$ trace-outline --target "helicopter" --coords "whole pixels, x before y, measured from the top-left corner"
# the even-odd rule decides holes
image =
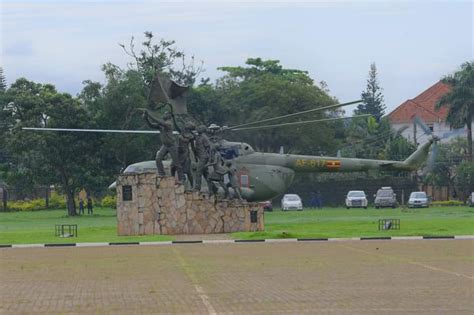
[[[214,142],[219,154],[224,160],[231,161],[236,171],[237,180],[242,198],[251,202],[267,201],[283,193],[290,187],[297,173],[344,172],[355,172],[372,170],[391,171],[416,171],[427,158],[432,144],[439,140],[433,135],[430,140],[416,149],[408,158],[403,161],[380,160],[291,154],[259,152],[255,151],[249,143],[229,141],[219,136]],[[149,97],[153,102],[168,105],[177,114],[173,117],[179,134],[179,127],[188,117],[185,99],[187,88],[179,85],[173,81],[157,74],[152,84]],[[214,134],[245,130],[255,130],[307,124],[359,117],[366,117],[371,115],[359,115],[351,117],[339,117],[265,125],[261,124],[318,111],[334,109],[362,102],[360,100],[345,103],[326,106],[295,113],[265,119],[229,127],[220,127],[213,124],[207,129]],[[47,128],[26,128],[22,129],[29,130],[77,132],[137,133],[158,134],[158,130],[111,130],[89,129]],[[156,172],[157,168],[154,160],[133,163],[124,169],[123,174],[133,173]],[[165,171],[170,175],[171,161],[164,161]],[[115,188],[115,182],[109,186],[110,190]],[[224,183],[228,183],[229,179],[225,176]]]
[[[342,172],[351,172],[375,170],[415,171],[426,160],[433,139],[421,146],[404,161],[377,160],[320,156],[299,155],[279,153],[272,153],[256,152],[248,143],[240,142],[233,142],[222,140],[221,145],[221,154],[230,150],[238,154],[233,160],[237,171],[237,177],[243,199],[256,202],[269,200],[283,193],[291,186],[296,174],[301,173]],[[154,159],[129,165],[122,173],[139,173],[156,171],[156,165]],[[165,164],[165,169],[169,172],[171,161]],[[114,189],[114,182],[109,188]]]

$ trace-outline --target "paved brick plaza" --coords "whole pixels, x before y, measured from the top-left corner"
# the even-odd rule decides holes
[[[240,314],[263,313],[358,313],[471,314],[474,310],[474,240],[427,240],[393,241],[361,241],[237,244],[204,244],[105,247],[83,248],[46,248],[0,249],[0,314],[18,313],[159,313]]]

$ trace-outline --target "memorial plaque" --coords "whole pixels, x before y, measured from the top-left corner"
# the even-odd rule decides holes
[[[123,201],[131,201],[132,199],[132,187],[128,185],[124,185],[123,187],[122,185],[122,197]]]
[[[251,223],[257,223],[257,211],[250,211],[250,219]]]

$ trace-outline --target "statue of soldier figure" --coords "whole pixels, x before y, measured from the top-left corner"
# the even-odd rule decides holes
[[[233,197],[236,197],[240,200],[242,200],[241,192],[237,178],[237,170],[230,160],[225,162],[225,167],[227,171],[226,174],[228,175],[230,188],[231,187],[233,189],[235,196]],[[228,197],[229,194],[228,187],[226,189],[226,196]]]
[[[176,140],[173,134],[174,128],[171,112],[165,112],[162,117],[162,119],[155,118],[148,114],[148,111],[145,111],[143,115],[146,122],[150,128],[154,128],[160,130],[160,136],[162,144],[156,155],[156,164],[159,177],[166,177],[164,167],[162,162],[167,154],[169,153],[178,175],[178,179],[177,184],[181,184],[185,181],[183,170],[181,164],[179,160],[178,151],[178,145]]]
[[[181,167],[183,172],[187,177],[192,186],[193,182],[193,176],[191,170],[191,163],[189,146],[194,144],[191,142],[195,139],[193,132],[196,128],[193,122],[186,122],[184,129],[180,134],[178,138],[178,162]],[[173,161],[171,168],[171,173],[173,177],[177,169],[175,164]]]
[[[197,161],[193,190],[196,191],[200,191],[202,182],[202,176],[204,176],[208,184],[209,190],[209,195],[213,195],[212,183],[209,178],[209,173],[208,168],[211,157],[212,145],[206,134],[207,128],[201,125],[196,128],[197,134],[195,140],[195,150]]]
[[[216,151],[212,163],[213,171],[210,175],[210,180],[217,182],[219,186],[223,188],[225,194],[225,198],[229,198],[230,194],[229,187],[233,189],[234,193],[234,197],[242,200],[241,193],[237,180],[237,171],[232,162],[228,160],[224,160],[218,151]],[[228,176],[229,182],[227,185],[224,182],[224,178],[226,174]],[[217,188],[213,184],[212,189],[216,192]]]

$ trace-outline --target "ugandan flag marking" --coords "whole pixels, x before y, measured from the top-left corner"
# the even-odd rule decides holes
[[[329,160],[327,161],[326,162],[326,168],[330,170],[339,170],[340,166],[341,166],[340,161],[336,160]]]

